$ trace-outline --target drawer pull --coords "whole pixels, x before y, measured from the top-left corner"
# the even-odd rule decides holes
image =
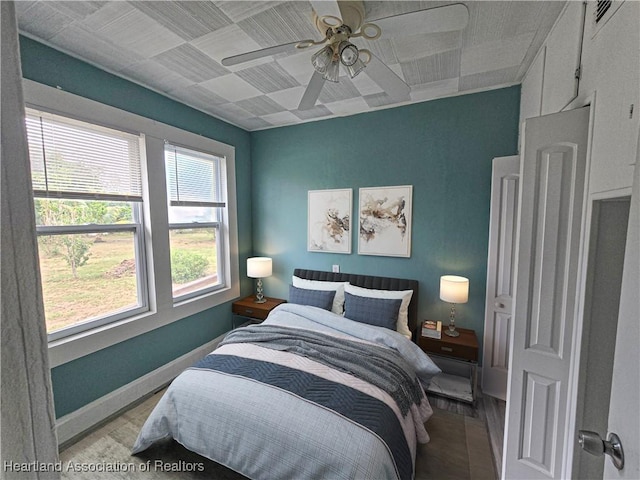
[[[447,347],[441,347],[441,350],[447,352],[453,352],[453,348]]]
[[[245,309],[245,313],[249,314],[253,313],[253,310],[251,309]]]

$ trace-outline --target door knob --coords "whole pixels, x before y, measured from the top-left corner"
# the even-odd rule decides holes
[[[595,456],[600,456],[605,454],[610,456],[613,464],[618,470],[622,470],[624,466],[624,455],[622,445],[618,436],[614,433],[610,433],[607,440],[603,440],[598,433],[590,431],[582,430],[578,432],[578,441],[583,450]]]
[[[495,304],[494,304],[496,308],[505,308],[505,304],[499,301],[496,301]]]

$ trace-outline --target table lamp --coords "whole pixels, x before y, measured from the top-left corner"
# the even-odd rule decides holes
[[[451,304],[450,315],[450,319],[448,328],[445,332],[446,335],[453,337],[459,336],[459,332],[455,328],[455,304],[466,303],[468,300],[469,280],[464,277],[452,275],[446,275],[440,277],[440,299]]]
[[[262,278],[268,277],[272,275],[272,259],[268,257],[253,257],[247,259],[247,276],[251,278],[257,278],[256,294],[255,303],[265,303],[266,300],[263,294]]]

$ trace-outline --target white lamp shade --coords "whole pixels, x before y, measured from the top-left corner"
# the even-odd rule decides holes
[[[446,275],[440,277],[440,299],[446,302],[458,304],[467,302],[468,298],[469,282],[468,278],[452,275]]]
[[[268,257],[253,257],[247,259],[247,276],[253,278],[263,278],[268,277],[272,275],[272,259]]]

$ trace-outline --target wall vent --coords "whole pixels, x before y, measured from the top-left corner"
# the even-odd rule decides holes
[[[595,14],[595,19],[596,23],[598,23],[609,9],[613,3],[612,0],[597,0],[597,2]]]

